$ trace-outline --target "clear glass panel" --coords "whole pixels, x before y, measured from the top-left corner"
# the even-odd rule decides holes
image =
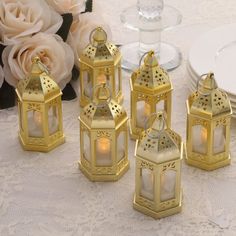
[[[97,166],[111,166],[112,164],[112,147],[111,140],[103,137],[96,140],[96,162]]]
[[[176,178],[176,171],[172,170],[166,170],[161,176],[161,193],[160,200],[163,201],[167,201],[167,200],[175,198],[175,194]]]
[[[28,126],[28,135],[31,137],[43,137],[43,116],[41,112],[32,110],[27,112]]]
[[[205,154],[207,153],[207,129],[204,127],[200,125],[196,125],[192,127],[192,148],[193,152],[195,152]]]
[[[150,104],[149,104],[144,101],[139,101],[137,102],[137,106],[136,123],[137,127],[144,128],[145,126],[145,120],[150,116],[151,112],[151,108]]]
[[[90,140],[89,136],[87,132],[83,132],[83,152],[84,158],[88,160],[90,163],[91,159],[91,151]]]
[[[163,111],[164,109],[164,100],[159,101],[156,105],[156,112]]]
[[[142,196],[151,200],[155,199],[154,198],[154,176],[153,172],[149,169],[143,168],[145,169],[141,169],[141,196]]]
[[[121,159],[123,159],[125,155],[126,141],[125,137],[125,133],[124,131],[120,133],[117,139],[117,159],[118,163]]]
[[[58,116],[57,107],[55,106],[51,106],[48,111],[48,121],[49,135],[53,134],[59,130],[58,120]]]
[[[92,80],[91,80],[89,72],[85,71],[83,72],[84,88],[84,95],[87,97],[91,97],[92,84]]]
[[[221,125],[219,126],[214,129],[213,146],[213,153],[215,154],[219,153],[224,152],[225,148],[225,126]]]

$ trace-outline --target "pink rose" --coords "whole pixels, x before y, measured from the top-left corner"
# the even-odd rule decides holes
[[[39,33],[21,43],[12,46],[8,46],[4,49],[2,57],[4,65],[5,80],[11,85],[15,87],[20,79],[24,79],[26,75],[30,72],[32,60],[35,56],[39,56],[42,62],[46,65],[54,79],[59,85],[62,90],[69,81],[70,81],[71,77],[71,71],[73,67],[74,63],[74,57],[73,52],[71,48],[68,44],[64,43],[62,39],[57,35],[52,35],[43,33]]]
[[[59,14],[72,13],[74,17],[85,10],[85,0],[46,0],[49,5],[54,8],[54,10],[58,12]]]
[[[4,80],[4,75],[3,70],[1,66],[0,64],[0,89]]]
[[[0,43],[7,45],[11,45],[16,43],[21,42],[39,32],[51,33],[52,34],[56,33],[60,27],[62,23],[62,17],[56,12],[43,0],[0,0]]]

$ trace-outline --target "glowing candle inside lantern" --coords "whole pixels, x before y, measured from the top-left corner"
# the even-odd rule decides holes
[[[97,80],[98,84],[106,83],[106,75],[104,74],[99,74],[99,77],[98,75]]]
[[[42,113],[38,111],[33,111],[33,116],[29,116],[28,121],[28,128],[29,136],[32,137],[42,137],[43,135],[43,120]],[[56,116],[52,113],[48,115],[49,134],[51,134],[55,133],[58,129],[58,120]]]
[[[96,155],[97,165],[102,166],[112,165],[111,164],[111,143],[109,139],[107,138],[99,138],[97,141],[97,146],[96,151],[97,149]]]
[[[194,152],[203,153],[203,154],[207,152],[207,129],[205,127],[198,125],[197,125],[193,127],[193,139],[192,143],[193,147],[192,148]]]
[[[149,104],[145,102],[144,106],[140,107],[137,108],[137,123],[136,121],[137,126],[141,128],[145,128],[145,123],[146,119],[150,116],[151,112],[151,108],[150,104]]]
[[[33,112],[34,121],[37,126],[41,126],[42,122],[42,116],[40,112],[36,111]]]

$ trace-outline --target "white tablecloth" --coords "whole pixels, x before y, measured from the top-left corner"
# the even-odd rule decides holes
[[[93,183],[87,180],[79,170],[77,163],[80,151],[79,140],[79,123],[77,119],[79,112],[79,105],[77,101],[63,103],[64,127],[66,138],[66,143],[47,154],[28,152],[23,151],[18,141],[17,133],[18,129],[18,120],[16,108],[0,111],[0,236],[15,235],[19,236],[34,235],[44,236],[77,235],[161,235],[187,235],[236,235],[236,119],[232,123],[231,145],[232,157],[232,165],[212,172],[206,172],[188,166],[183,162],[182,175],[182,183],[184,192],[183,207],[182,213],[159,220],[155,220],[132,209],[134,186],[134,141],[129,141],[129,157],[132,168],[116,183]],[[236,0],[165,0],[167,4],[177,7],[183,13],[183,22],[179,27],[163,34],[163,39],[174,44],[180,48],[183,55],[182,66],[170,73],[174,85],[172,126],[185,140],[186,122],[186,114],[185,101],[189,93],[187,88],[186,61],[189,48],[196,37],[201,33],[218,26],[236,21]],[[137,40],[137,33],[126,29],[120,23],[119,15],[122,9],[135,3],[135,0],[124,1],[120,0],[94,0],[100,1],[103,7],[105,17],[112,27],[114,42],[119,43],[125,43]],[[129,113],[129,74],[124,73],[123,86],[125,97],[124,105]]]

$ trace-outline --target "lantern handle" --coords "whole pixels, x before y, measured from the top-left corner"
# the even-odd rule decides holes
[[[43,63],[42,62],[39,56],[35,56],[32,61],[32,63],[34,63],[39,64],[37,65],[42,68],[39,69],[42,69],[47,75],[50,74],[48,67]]]
[[[90,32],[89,39],[89,41],[92,46],[96,48],[98,48],[98,46],[95,46],[92,41],[92,37],[95,31],[99,28],[102,30],[103,30],[103,31],[105,34],[105,41],[107,41],[107,37],[108,37],[106,32],[105,29],[104,31],[102,27],[98,27],[94,29]]]
[[[141,67],[141,64],[144,58],[149,52],[150,51],[146,52],[141,56],[141,57],[139,61],[139,67]]]
[[[159,115],[159,118],[157,114],[158,113],[153,113],[148,117],[147,117],[145,121],[144,128],[145,131],[148,136],[149,137],[153,139],[158,139],[160,137],[160,133],[164,130],[166,122],[166,118],[164,116],[164,112],[163,115]],[[160,130],[157,131],[157,135],[152,135],[154,136],[150,135],[147,131],[148,131],[147,125],[149,121],[152,117],[153,117],[156,116],[155,120],[156,118],[157,120],[157,118],[162,121],[163,121],[162,123],[162,127],[161,125]]]
[[[91,91],[90,96],[92,99],[92,101],[93,105],[100,108],[104,106],[105,104],[110,102],[111,100],[111,91],[109,85],[108,87],[106,83],[100,83],[102,84],[98,84],[93,87],[92,87]],[[107,100],[99,104],[96,104],[95,102],[95,98],[93,98],[93,94],[95,90],[99,90],[97,89],[99,88],[101,87],[107,90],[108,91],[108,95]]]
[[[204,93],[200,92],[199,88],[200,86],[200,82],[203,77],[208,75],[210,73],[205,73],[203,74],[198,78],[197,83],[197,87],[196,85],[197,89],[196,87],[197,91],[202,95],[206,95],[204,96],[210,95],[210,92],[206,93]],[[214,78],[214,82],[217,87],[217,83],[215,79]]]

